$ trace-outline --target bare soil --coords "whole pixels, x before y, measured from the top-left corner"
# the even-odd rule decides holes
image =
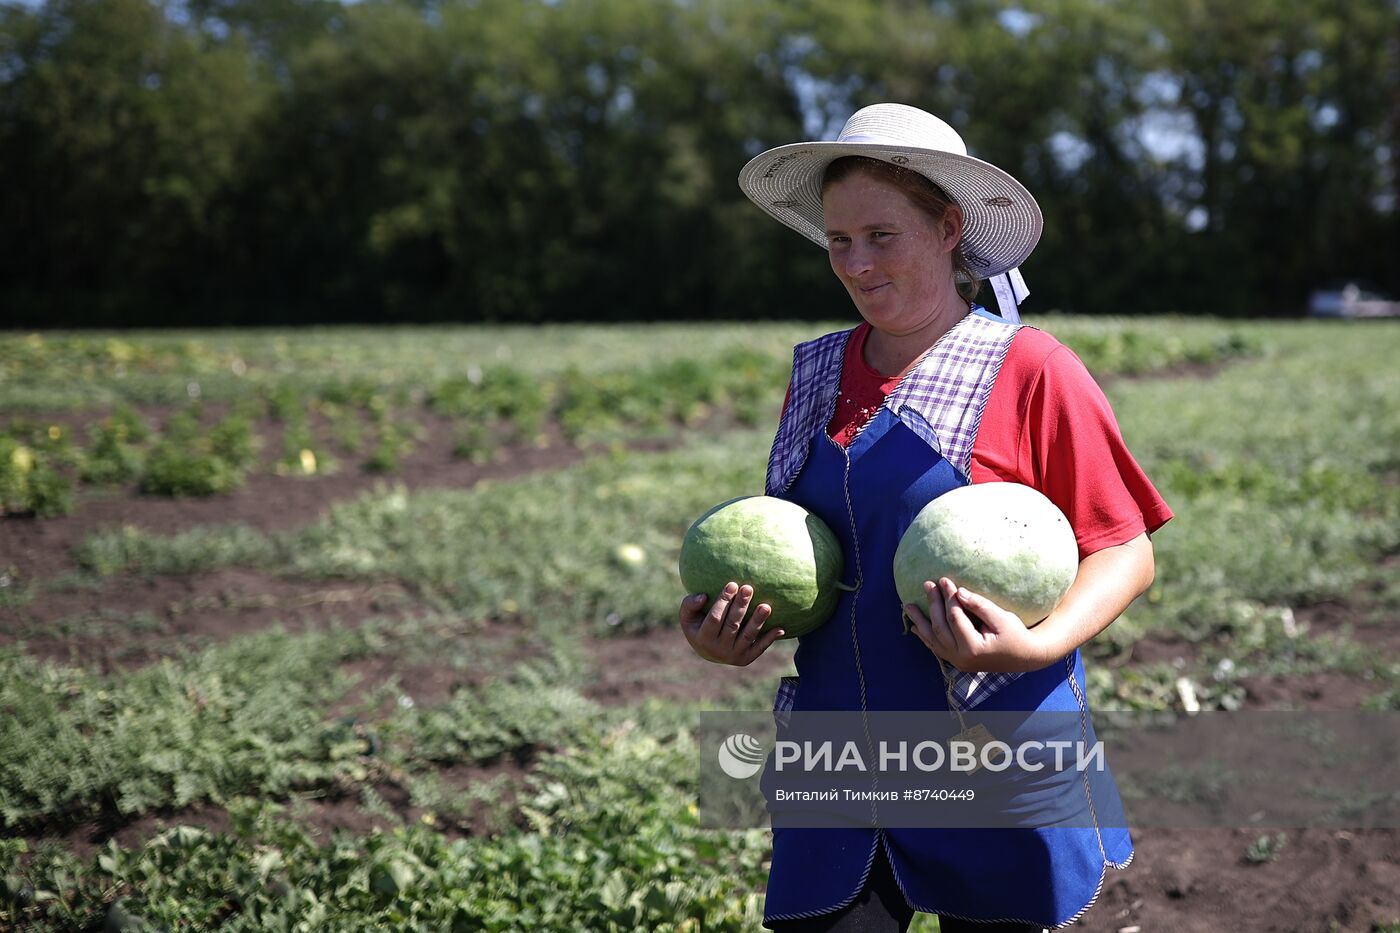
[[[70,549],[89,532],[127,525],[165,534],[208,523],[243,523],[262,530],[288,529],[314,521],[329,505],[388,481],[414,489],[470,487],[484,478],[503,479],[576,464],[584,454],[554,437],[548,445],[505,447],[496,462],[480,466],[451,457],[451,432],[442,424],[430,426],[401,471],[387,478],[365,473],[349,463],[338,475],[295,478],[257,472],[235,494],[204,500],[141,497],[133,488],[84,494],[74,515],[56,519],[0,518],[0,568],[23,583],[69,578],[69,586],[44,591],[27,605],[0,610],[0,646],[17,644],[38,657],[110,671],[133,668],[179,652],[276,625],[293,629],[356,623],[374,615],[412,615],[428,609],[417,595],[394,581],[334,583],[286,580],[268,572],[239,570],[180,577],[122,577],[85,584],[76,577]],[[1135,833],[1137,856],[1127,871],[1109,871],[1097,903],[1076,926],[1087,931],[1374,931],[1400,922],[1400,831],[1291,830],[1275,858],[1255,865],[1245,857],[1255,831],[1149,829]],[[717,699],[755,678],[773,682],[790,668],[790,653],[775,650],[745,670],[706,664],[694,657],[677,630],[587,642],[596,672],[586,694],[604,706],[655,699]],[[350,792],[289,801],[290,812],[319,839],[341,830],[359,833],[425,818],[449,836],[498,832],[530,770],[530,760],[507,759],[487,765],[445,768],[437,775],[448,787],[469,788],[503,775],[507,789],[499,806],[462,814],[432,815],[412,805],[406,788],[388,777],[373,786],[381,804],[372,808]],[[231,827],[227,812],[211,804],[130,819],[100,819],[31,836],[31,841],[56,840],[84,857],[112,838],[129,847],[170,826],[184,824],[221,832]],[[1246,682],[1247,704],[1255,708],[1355,708],[1375,687],[1347,674],[1331,672],[1294,677],[1255,678]],[[406,665],[370,657],[349,666],[361,683],[337,710],[345,713],[391,678],[418,704],[436,703],[486,674],[453,670],[427,661]],[[1400,626],[1359,624],[1348,606],[1332,604],[1299,611],[1299,620],[1321,633],[1353,624],[1353,636],[1382,657],[1400,658]],[[480,619],[473,635],[491,641],[506,659],[530,656],[516,626]],[[1190,644],[1148,638],[1131,650],[1131,664],[1194,657]],[[266,451],[278,449],[278,428],[262,423]]]
[[[772,648],[745,668],[706,662],[693,653],[678,627],[635,636],[593,640],[589,643],[596,669],[592,685],[584,691],[586,695],[605,706],[629,705],[650,698],[685,701],[718,700],[738,689],[759,682],[776,684],[778,677],[791,672],[791,652],[786,646]]]
[[[1098,902],[1075,927],[1096,933],[1144,933],[1164,930],[1179,933],[1215,933],[1222,930],[1282,932],[1387,931],[1400,922],[1400,830],[1307,830],[1147,828],[1133,831],[1135,858],[1125,870],[1108,870]],[[1379,689],[1375,683],[1342,671],[1326,671],[1290,676],[1244,677],[1245,709],[1353,710]],[[1329,603],[1297,610],[1298,626],[1313,634],[1335,634],[1345,630],[1379,656],[1400,659],[1400,626],[1360,623],[1358,614],[1342,604]],[[1148,637],[1133,647],[1134,662],[1193,661],[1196,651],[1180,639]],[[1252,843],[1264,834],[1284,837],[1283,845],[1272,860],[1252,862],[1245,856]]]
[[[1210,933],[1229,930],[1287,933],[1376,930],[1400,921],[1400,833],[1391,831],[1285,830],[1285,841],[1274,860],[1253,864],[1244,855],[1261,832],[1232,829],[1155,829],[1134,832],[1136,856],[1125,871],[1109,870],[1099,901],[1076,927],[1096,933],[1122,933],[1129,930]]]
[[[334,624],[350,625],[374,616],[403,613],[419,607],[413,595],[396,582],[314,582],[286,580],[261,571],[232,569],[191,576],[119,576],[94,587],[46,593],[29,604],[0,614],[0,646],[23,641],[25,651],[33,656],[105,672],[138,667],[166,657],[175,657],[242,634],[277,627],[294,632]]]

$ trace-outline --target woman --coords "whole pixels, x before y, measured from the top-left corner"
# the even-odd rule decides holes
[[[740,174],[741,189],[771,215],[829,250],[831,266],[864,320],[860,326],[797,346],[788,396],[769,460],[766,494],[788,498],[818,514],[837,535],[857,579],[828,624],[801,638],[795,659],[799,677],[785,680],[776,705],[783,710],[1041,710],[1086,713],[1080,647],[1114,620],[1153,581],[1151,534],[1172,515],[1127,451],[1105,397],[1074,355],[1046,333],[1014,324],[1016,268],[1031,252],[1042,230],[1039,208],[1023,185],[996,167],[969,157],[961,138],[943,120],[905,105],[878,104],[853,114],[837,141],[782,146],[754,158]],[[1133,853],[1127,830],[1095,824],[1076,828],[1022,829],[776,828],[764,925],[779,931],[904,931],[916,910],[939,914],[943,930],[1038,930],[1072,924],[1096,899],[1106,866],[1125,867]],[[1081,554],[1077,578],[1056,611],[1032,629],[988,599],[945,579],[925,583],[926,605],[901,605],[890,568],[900,536],[923,504],[962,484],[1018,482],[1042,491],[1069,517]],[[709,607],[703,594],[683,600],[679,621],[692,648],[708,661],[748,665],[782,635],[781,627],[758,636],[771,611],[746,581],[733,581]],[[1003,318],[972,304],[980,279],[999,276]],[[901,612],[911,619],[921,647],[902,633]]]

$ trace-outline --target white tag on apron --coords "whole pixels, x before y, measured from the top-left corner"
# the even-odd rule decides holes
[[[975,765],[965,773],[971,775],[981,768],[981,756],[983,748],[996,740],[983,724],[978,723],[954,735],[950,741],[970,742],[974,746]]]

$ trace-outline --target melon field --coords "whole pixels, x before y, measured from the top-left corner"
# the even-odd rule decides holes
[[[700,829],[692,724],[699,709],[767,709],[795,646],[784,641],[748,669],[722,668],[694,657],[677,627],[679,543],[691,520],[721,500],[759,492],[794,342],[843,325],[270,330],[0,335],[0,930],[750,931],[760,928],[769,849],[767,832]],[[1106,388],[1129,444],[1177,514],[1157,536],[1154,587],[1085,650],[1092,701],[1100,709],[1400,709],[1400,331],[1391,325],[1050,317],[1033,321],[1073,347]],[[1108,875],[1098,902],[1075,928],[1090,931],[1400,931],[1400,831],[1267,831],[1141,829],[1133,866]]]

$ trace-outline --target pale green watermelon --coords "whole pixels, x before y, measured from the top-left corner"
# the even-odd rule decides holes
[[[987,597],[1032,627],[1051,613],[1075,579],[1079,562],[1075,534],[1065,517],[1051,501],[1035,489],[1016,483],[997,482],[959,487],[925,505],[903,536],[895,554],[893,569],[900,601],[925,607],[924,581],[947,576],[960,586]]]
[[[748,583],[754,587],[752,606],[767,602],[773,610],[763,629],[783,628],[787,639],[812,632],[831,616],[839,596],[843,557],[837,538],[821,519],[796,504],[775,497],[755,496],[739,498],[717,505],[695,521],[685,535],[680,557],[680,576],[689,593],[705,592],[712,602],[727,582]]]

